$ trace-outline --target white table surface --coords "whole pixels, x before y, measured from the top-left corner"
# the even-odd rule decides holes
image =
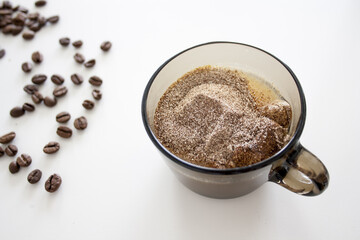
[[[8,165],[13,158],[6,156],[0,157],[0,239],[262,239],[360,239],[360,204],[358,137],[360,133],[360,80],[359,76],[360,34],[360,1],[187,1],[107,1],[64,0],[51,1],[38,11],[44,16],[61,15],[58,24],[46,27],[39,32],[33,41],[26,42],[19,36],[15,37],[0,35],[0,48],[6,48],[6,55],[0,62],[0,134],[14,130],[18,134],[13,143],[19,147],[19,153],[29,153],[33,159],[31,166],[14,175],[9,173]],[[272,183],[267,183],[252,193],[236,199],[224,200],[211,199],[193,193],[176,180],[145,133],[140,114],[140,104],[145,85],[155,70],[166,60],[183,49],[202,43],[217,40],[242,42],[262,48],[277,56],[291,67],[302,84],[307,99],[307,119],[301,142],[324,162],[331,176],[329,188],[318,197],[300,197]],[[22,89],[35,73],[63,74],[70,92],[51,109],[41,105],[34,112],[17,119],[9,117],[10,108],[32,100]],[[84,132],[74,130],[73,136],[68,141],[56,136],[55,114],[65,110],[69,111],[73,118],[83,115],[88,118],[88,127]],[[62,48],[57,39],[67,35],[72,40],[82,39],[85,45],[79,50],[87,59],[94,57],[97,61],[96,67],[88,70],[76,64],[72,57],[76,51],[72,46]],[[91,112],[81,107],[82,100],[91,98],[91,87],[87,80],[92,75],[103,77],[103,97]],[[27,75],[21,71],[21,63],[31,60],[31,53],[37,50],[44,54],[44,62]],[[57,193],[50,194],[44,190],[45,179],[53,173],[60,173],[64,182]],[[51,156],[42,153],[43,145],[52,140],[60,141],[61,151]],[[43,170],[43,177],[39,183],[31,185],[26,180],[28,172],[36,168]],[[69,76],[75,72],[83,74],[86,81],[80,86],[74,87]],[[104,54],[98,47],[103,40],[112,40],[113,46],[110,52]],[[49,79],[40,90],[46,95],[50,95],[54,85]],[[34,11],[33,1],[15,1]]]

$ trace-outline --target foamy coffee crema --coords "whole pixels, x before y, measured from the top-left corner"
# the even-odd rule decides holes
[[[159,101],[154,118],[155,133],[162,145],[175,155],[191,163],[202,166],[222,169],[247,166],[261,161],[273,155],[281,149],[289,140],[288,130],[291,120],[291,107],[274,88],[264,81],[251,74],[247,74],[237,70],[223,67],[203,66],[188,72],[169,87]]]

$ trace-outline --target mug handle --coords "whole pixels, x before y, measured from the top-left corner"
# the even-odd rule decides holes
[[[298,143],[290,153],[290,154],[285,157],[285,160],[278,162],[273,165],[271,170],[269,174],[269,181],[274,182],[287,189],[298,194],[306,196],[315,196],[321,194],[327,187],[329,183],[329,174],[326,168],[322,162],[318,158],[305,148],[299,143]]]

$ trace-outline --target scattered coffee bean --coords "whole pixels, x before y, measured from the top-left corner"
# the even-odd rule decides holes
[[[102,98],[102,94],[100,90],[94,89],[92,92],[92,97],[93,95],[94,99],[99,100]]]
[[[0,146],[0,157],[2,157],[3,156],[5,152],[3,148]]]
[[[16,160],[17,164],[21,167],[25,167],[29,166],[32,162],[32,158],[27,154],[21,154]]]
[[[11,144],[9,144],[5,149],[5,153],[9,156],[15,156],[17,154],[18,150],[18,149],[15,145]]]
[[[50,176],[45,183],[45,189],[46,191],[51,193],[54,192],[58,190],[62,182],[62,181],[61,177],[57,174],[54,174]]]
[[[20,169],[20,167],[16,161],[12,161],[9,165],[9,169],[10,173],[14,174],[18,172]]]
[[[19,6],[15,7],[17,8],[17,11],[25,13],[26,15],[28,13],[28,9],[22,6],[17,5]],[[12,10],[16,11],[15,9]]]
[[[29,13],[27,16],[28,19],[31,20],[35,20],[35,21],[39,18],[40,14],[37,12],[33,13]]]
[[[5,53],[5,49],[0,49],[0,59],[3,58],[6,52]]]
[[[24,32],[22,36],[24,38],[22,39],[29,40],[30,40],[34,38],[35,34],[33,31],[28,31]]]
[[[89,83],[92,85],[97,86],[101,86],[103,81],[102,80],[102,79],[97,76],[92,76],[91,78],[90,76]]]
[[[29,183],[34,184],[38,182],[41,178],[42,177],[42,173],[41,170],[37,169],[36,169],[32,171],[28,174],[28,175],[27,179]]]
[[[37,51],[33,53],[31,59],[32,57],[33,62],[38,64],[42,62],[43,60],[43,55],[38,51]]]
[[[23,109],[24,110],[28,112],[33,112],[35,110],[35,106],[33,104],[29,103],[24,103],[22,107]]]
[[[74,122],[74,127],[79,130],[83,130],[83,129],[87,128],[87,121],[85,117],[81,116],[81,117],[75,119]]]
[[[78,41],[75,41],[71,44],[76,48],[80,48],[83,44],[84,43],[80,40],[76,40]]]
[[[65,95],[66,95],[67,91],[68,91],[66,87],[67,86],[59,86],[55,88],[53,92],[53,95],[56,97],[61,97]]]
[[[63,77],[57,74],[55,74],[51,76],[51,80],[54,84],[59,85],[63,84],[64,80],[65,81]]]
[[[28,28],[34,32],[36,32],[40,30],[42,26],[41,26],[39,22],[33,22]]]
[[[10,142],[16,137],[16,133],[14,132],[10,132],[0,137],[0,143],[5,144],[6,144]]]
[[[72,135],[72,130],[69,128],[65,126],[59,126],[57,129],[57,134],[61,137],[66,138],[70,138]]]
[[[15,107],[12,109],[11,108],[10,115],[15,118],[22,116],[23,115],[24,115],[25,112],[22,107],[17,107],[19,106]]]
[[[37,7],[41,7],[46,5],[47,2],[43,0],[39,0],[35,2],[35,6]]]
[[[82,104],[82,106],[86,109],[90,110],[93,109],[94,105],[94,104],[95,103],[90,100],[84,100]]]
[[[49,107],[52,107],[56,105],[57,103],[57,102],[56,98],[51,97],[47,96],[46,96],[43,101],[44,101],[44,104]]]
[[[45,17],[41,16],[38,18],[38,22],[41,27],[45,26],[47,21],[47,19]]]
[[[54,24],[58,22],[59,20],[59,16],[54,16],[50,17],[46,20],[52,24]]]
[[[31,80],[32,80],[33,83],[38,85],[42,84],[47,80],[47,76],[43,74],[37,74],[33,76]]]
[[[12,3],[9,1],[3,1],[3,3],[2,8],[5,9],[10,9],[11,11],[12,7]]]
[[[22,70],[26,73],[31,72],[32,68],[32,64],[28,62],[24,62],[22,65]]]
[[[4,34],[8,34],[12,33],[12,31],[15,25],[11,24],[10,24],[6,26],[2,29],[2,33]]]
[[[83,77],[80,75],[76,73],[74,74],[72,74],[71,77],[72,82],[76,85],[78,85],[82,84],[83,80]]]
[[[101,44],[100,48],[104,51],[107,51],[111,48],[112,44],[110,41],[105,41]]]
[[[64,46],[68,46],[70,43],[70,39],[67,37],[62,37],[64,38],[60,38],[59,41],[60,45]]]
[[[94,59],[92,59],[90,60],[85,63],[84,64],[84,65],[86,68],[90,68],[94,66],[96,64],[96,60]]]
[[[41,93],[37,91],[33,93],[31,97],[34,103],[37,104],[41,103],[43,100],[44,99]]]
[[[21,26],[18,26],[14,25],[12,29],[12,32],[11,32],[13,36],[15,36],[19,34],[23,29],[25,27]]]
[[[39,90],[37,86],[36,85],[28,84],[30,85],[26,85],[23,89],[25,92],[31,95],[38,91]]]
[[[45,145],[43,149],[44,153],[48,154],[52,154],[57,152],[60,148],[60,144],[57,142],[54,141],[50,142],[46,145]]]
[[[77,63],[83,63],[85,60],[84,56],[82,54],[78,53],[77,52],[74,56],[74,58]]]
[[[65,123],[70,120],[71,116],[68,112],[62,112],[56,115],[56,121],[60,123]]]
[[[21,12],[19,12],[12,20],[13,23],[18,26],[24,26],[25,24],[26,18],[26,14],[25,14]]]

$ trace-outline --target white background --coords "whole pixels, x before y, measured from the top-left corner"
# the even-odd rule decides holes
[[[360,1],[352,1],[196,1],[109,1],[62,0],[49,2],[45,7],[37,9],[44,16],[61,15],[58,24],[43,28],[30,43],[23,40],[20,35],[16,37],[0,35],[0,48],[6,48],[6,55],[0,62],[0,135],[14,130],[18,134],[13,143],[19,147],[19,153],[29,153],[34,162],[15,175],[9,174],[8,165],[13,158],[6,156],[0,157],[0,239],[249,239],[360,239],[360,195],[358,142],[360,117],[359,111],[360,93],[359,65],[360,45]],[[307,100],[307,119],[301,142],[324,162],[331,176],[329,188],[318,197],[300,197],[272,183],[267,183],[252,193],[243,197],[227,200],[210,199],[191,192],[176,180],[145,133],[140,114],[141,97],[146,84],[155,70],[166,60],[175,54],[191,46],[215,40],[242,42],[262,48],[277,56],[291,67],[302,84]],[[51,109],[41,105],[34,112],[17,119],[9,117],[10,108],[32,100],[22,89],[35,73],[62,74],[70,92]],[[71,46],[64,48],[59,45],[58,38],[67,36],[74,40],[82,39],[85,45],[79,50],[87,59],[96,58],[98,64],[89,71],[75,63],[72,57],[77,51]],[[91,87],[87,80],[91,75],[98,75],[105,81],[101,88],[103,97],[91,112],[83,109],[81,104],[84,99],[91,98]],[[65,109],[71,113],[72,119],[68,124],[74,131],[72,138],[65,140],[55,135],[58,125],[54,116]],[[31,60],[31,53],[37,50],[44,54],[44,62],[27,75],[21,71],[21,63]],[[63,183],[58,192],[51,194],[44,190],[44,182],[53,172],[62,175]],[[60,141],[61,151],[51,156],[42,153],[43,145],[52,140]],[[72,126],[73,119],[82,115],[88,117],[89,127],[81,133]],[[43,177],[39,183],[31,185],[26,180],[28,172],[36,168],[42,169]],[[75,72],[82,74],[86,80],[81,86],[73,86],[69,76]],[[113,46],[110,52],[104,54],[98,47],[103,40],[112,40]],[[51,95],[54,84],[48,79],[40,90],[45,95]],[[34,11],[33,1],[15,1]]]

